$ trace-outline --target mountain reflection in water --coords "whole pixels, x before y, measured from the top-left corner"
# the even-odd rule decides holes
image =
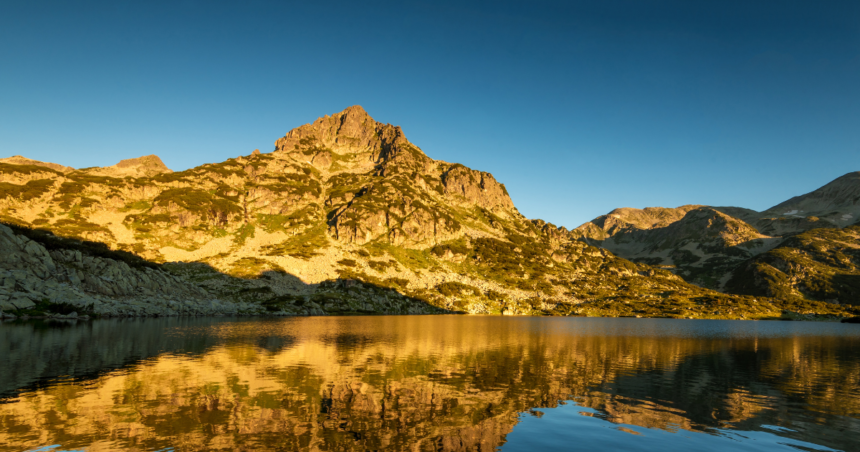
[[[0,326],[0,450],[26,450],[60,444],[55,450],[304,450],[578,450],[625,448],[643,450],[717,450],[727,447],[749,450],[860,450],[860,329],[857,325],[779,322],[448,316],[400,316],[269,319],[146,319],[106,320],[75,324],[5,323]]]

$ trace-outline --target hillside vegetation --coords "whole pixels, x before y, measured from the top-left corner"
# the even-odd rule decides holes
[[[15,228],[7,233],[40,244],[62,266],[81,264],[72,251],[129,266],[123,275],[102,274],[99,265],[81,267],[80,298],[46,291],[48,286],[76,287],[67,270],[47,271],[34,276],[28,288],[12,284],[0,307],[9,313],[56,313],[49,306],[64,303],[95,315],[179,315],[196,312],[296,315],[336,313],[413,313],[454,312],[500,314],[666,316],[694,318],[775,318],[805,314],[829,317],[854,315],[853,307],[834,303],[803,303],[780,292],[744,286],[732,295],[723,290],[733,271],[776,243],[752,226],[717,209],[696,206],[638,212],[625,223],[620,213],[573,231],[521,216],[504,186],[488,173],[430,158],[407,139],[399,127],[376,122],[358,105],[291,130],[275,143],[274,152],[251,154],[178,172],[169,171],[155,155],[128,160],[112,167],[77,170],[18,157],[0,164],[0,220]],[[131,262],[171,276],[176,283],[188,285],[186,291],[151,295],[128,281],[139,279]],[[186,292],[217,310],[150,309],[146,306],[184,302]],[[18,261],[7,264],[10,271],[22,268]],[[83,300],[96,295],[100,304]]]

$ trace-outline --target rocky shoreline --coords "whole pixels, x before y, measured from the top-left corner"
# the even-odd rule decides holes
[[[128,316],[229,315],[258,313],[260,306],[241,302],[235,303],[222,301],[198,286],[186,282],[160,269],[144,266],[133,268],[125,262],[85,254],[78,250],[48,249],[41,243],[14,232],[8,226],[0,225],[0,311],[36,316],[40,313],[67,316],[72,314],[109,317]]]
[[[98,256],[85,249],[64,248],[57,243],[73,246],[74,242],[35,240],[0,223],[0,319],[85,320],[97,318],[158,317],[233,317],[246,316],[267,317],[290,316],[450,314],[455,313],[390,289],[375,286],[356,280],[336,280],[308,286],[300,293],[282,291],[276,276],[254,279],[241,279],[222,274],[199,264],[156,265],[140,259],[122,260],[123,255],[117,253]],[[777,312],[772,315],[753,317],[722,315],[717,318],[823,321],[838,322],[844,318],[834,315],[803,314],[790,311]],[[583,304],[584,311],[564,314],[583,316],[632,317],[616,313],[613,307],[589,309]],[[638,315],[634,317],[709,318],[705,317],[679,317],[658,312],[652,315]]]
[[[440,313],[444,311],[390,291],[372,294],[361,285],[320,285],[306,296],[274,294],[264,281],[240,281],[246,285],[222,294],[206,288],[204,283],[171,273],[157,266],[142,262],[138,265],[131,265],[121,260],[90,255],[79,250],[65,249],[47,249],[44,243],[32,240],[4,225],[0,225],[0,318],[40,318],[79,319],[97,317],[253,316],[301,316],[339,313],[418,314]]]

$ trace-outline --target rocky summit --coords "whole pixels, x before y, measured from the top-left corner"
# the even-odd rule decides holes
[[[738,208],[687,206],[676,209],[620,209],[572,231],[520,215],[503,185],[489,173],[429,157],[396,126],[377,122],[358,105],[291,130],[275,142],[272,152],[254,153],[173,173],[154,154],[103,168],[75,169],[16,156],[0,161],[0,233],[2,286],[0,302],[4,315],[55,316],[211,315],[216,314],[279,315],[464,313],[555,315],[590,315],[703,318],[837,318],[857,314],[849,301],[804,293],[805,273],[792,273],[789,284],[769,272],[782,248],[790,245],[771,231],[816,232],[812,226],[842,227],[841,219],[855,211],[809,218],[797,216],[821,204],[815,196],[796,201],[790,219]],[[848,237],[842,251],[826,259],[848,257],[854,246]],[[827,191],[820,196],[833,197],[850,190],[856,177],[843,184],[850,188]]]

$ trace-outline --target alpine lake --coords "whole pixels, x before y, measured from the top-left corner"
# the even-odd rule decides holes
[[[819,322],[472,316],[436,316],[366,316],[282,318],[160,318],[77,321],[19,320],[0,324],[0,451],[17,451],[397,451],[860,451],[860,325]]]

